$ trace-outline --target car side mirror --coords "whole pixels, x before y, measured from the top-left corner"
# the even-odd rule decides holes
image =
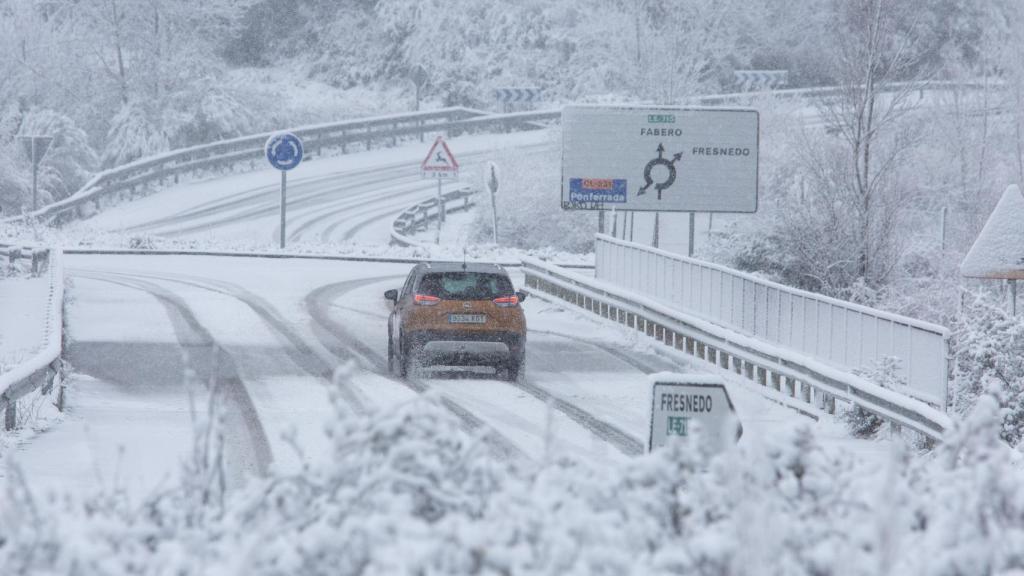
[[[524,302],[527,298],[527,293],[522,291],[518,291],[517,290],[516,295],[518,298],[519,302]]]
[[[398,291],[395,289],[392,289],[385,291],[384,296],[385,299],[397,304],[398,296]]]

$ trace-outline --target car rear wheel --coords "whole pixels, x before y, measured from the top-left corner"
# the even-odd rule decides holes
[[[395,353],[393,340],[389,329],[388,344],[388,374],[394,374],[398,370],[397,361]]]
[[[415,373],[417,370],[417,362],[420,351],[418,347],[400,340],[400,345],[402,352],[399,362],[399,366],[400,376],[404,378],[408,376],[410,372]]]
[[[525,360],[516,359],[514,360],[509,360],[503,367],[499,369],[499,375],[505,379],[511,382],[521,381],[521,377],[525,375]]]

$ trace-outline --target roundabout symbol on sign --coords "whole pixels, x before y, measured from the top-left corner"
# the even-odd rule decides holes
[[[276,169],[283,171],[291,170],[298,166],[302,160],[303,156],[303,149],[301,140],[293,134],[289,133],[280,133],[272,136],[268,139],[265,148],[267,158],[270,164]]]
[[[646,194],[647,190],[653,185],[658,194],[658,200],[662,200],[662,191],[670,187],[674,182],[676,178],[676,172],[675,163],[681,160],[682,153],[678,153],[672,156],[671,161],[663,157],[665,148],[660,142],[657,149],[658,157],[648,162],[644,170],[644,176],[645,184],[638,192],[638,196]],[[666,167],[668,171],[668,177],[663,181],[655,184],[651,174],[654,167],[659,165]]]

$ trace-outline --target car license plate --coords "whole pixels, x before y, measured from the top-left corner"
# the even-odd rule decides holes
[[[449,314],[448,318],[449,324],[484,324],[486,321],[486,316],[483,314]]]

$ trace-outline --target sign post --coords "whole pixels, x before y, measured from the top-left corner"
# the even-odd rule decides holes
[[[38,210],[38,168],[50,145],[54,137],[48,136],[30,135],[18,136],[22,143],[24,150],[29,157],[32,163],[32,211]]]
[[[281,172],[280,223],[280,247],[285,249],[286,243],[287,172],[295,168],[301,163],[303,156],[303,148],[301,140],[292,133],[279,133],[273,135],[266,141],[265,150],[268,161],[273,167]]]
[[[420,109],[421,94],[423,88],[429,79],[429,75],[422,65],[416,64],[410,72],[410,78],[414,85],[415,89],[415,105],[414,110],[418,112]],[[419,135],[420,142],[424,142],[424,135],[421,131]],[[418,124],[422,124],[421,120]]]
[[[442,194],[442,182],[446,179],[457,179],[459,171],[459,164],[442,137],[438,136],[421,165],[422,177],[426,179],[432,178],[437,180],[438,221],[436,243],[439,243],[442,225],[446,218],[446,209]]]
[[[589,106],[570,106],[563,109],[562,186],[561,204],[565,210],[604,210],[616,207],[627,212],[691,212],[705,212],[754,213],[758,206],[759,116],[754,109],[708,109]],[[689,253],[693,250],[691,223]],[[654,235],[664,241],[659,230]]]
[[[652,385],[650,431],[648,446],[649,451],[667,444],[671,438],[693,436],[695,429],[699,428],[698,437],[700,444],[710,453],[722,452],[739,440],[743,430],[722,379],[717,376],[705,375],[664,373],[652,375],[650,381]]]
[[[498,222],[496,203],[496,195],[498,191],[498,182],[496,165],[492,162],[488,162],[489,174],[487,182],[487,186],[490,192],[492,209],[492,235],[494,244],[497,245],[498,241],[498,237],[497,220]]]

